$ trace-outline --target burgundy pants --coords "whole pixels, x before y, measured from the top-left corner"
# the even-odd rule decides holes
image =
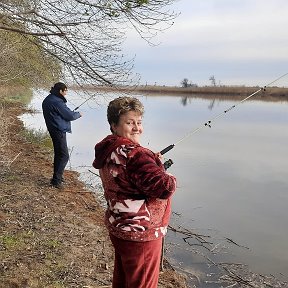
[[[159,275],[161,253],[162,239],[158,239],[153,241],[141,242],[129,241],[118,238],[110,234],[110,237],[115,250],[115,258],[112,288],[157,288]]]

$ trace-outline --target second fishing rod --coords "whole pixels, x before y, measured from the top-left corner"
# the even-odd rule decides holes
[[[271,87],[270,86],[278,81],[288,75],[288,73],[286,73],[264,86],[260,88],[237,103],[227,108],[227,109],[220,113],[216,115],[202,125],[191,131],[184,136],[176,142],[173,144],[171,144],[166,147],[159,152],[163,155],[165,154],[172,149],[177,145],[190,137],[194,134],[198,132],[202,129],[206,127],[211,128],[212,126],[212,122],[219,118],[224,116],[224,115],[232,110],[244,102],[261,92],[265,92],[267,87]],[[164,164],[165,169],[168,169],[173,163],[172,159],[168,159]]]

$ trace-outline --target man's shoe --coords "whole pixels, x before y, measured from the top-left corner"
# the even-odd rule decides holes
[[[61,183],[51,183],[53,182],[50,183],[51,187],[59,189],[62,189],[63,188],[63,184]]]
[[[55,180],[52,178],[50,180],[50,184],[51,186],[55,186],[56,184]],[[63,184],[67,183],[66,182],[64,178],[62,176],[61,180],[60,185]]]

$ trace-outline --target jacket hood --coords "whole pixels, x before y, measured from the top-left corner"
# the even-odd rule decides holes
[[[103,167],[106,159],[108,158],[115,149],[121,145],[134,145],[138,146],[140,144],[136,144],[126,138],[120,137],[116,135],[109,135],[100,142],[99,143],[95,145],[95,158],[92,164],[94,168],[99,169]]]

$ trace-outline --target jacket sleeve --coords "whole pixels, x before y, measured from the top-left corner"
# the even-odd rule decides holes
[[[61,117],[67,121],[72,121],[77,119],[81,117],[81,114],[78,112],[77,112],[70,110],[64,102],[63,103],[59,102],[56,108],[57,112],[61,115]]]
[[[156,198],[167,199],[172,196],[176,189],[176,178],[171,174],[166,172],[160,160],[152,152],[147,149],[140,149],[136,149],[135,148],[136,152],[134,151],[129,155],[126,168],[127,174],[130,180],[142,193],[148,197]]]

